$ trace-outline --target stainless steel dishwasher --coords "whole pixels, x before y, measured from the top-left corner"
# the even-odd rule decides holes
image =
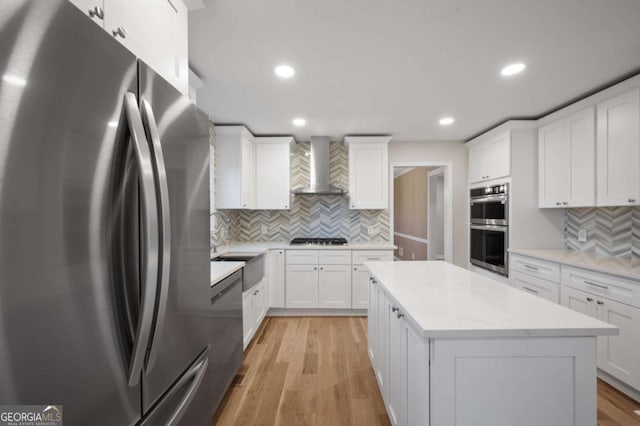
[[[232,382],[242,363],[243,357],[242,283],[243,271],[239,270],[211,287],[210,297],[212,322],[212,337],[210,355],[210,370],[212,375],[211,379],[213,383],[213,403],[216,410],[222,400],[229,386]]]

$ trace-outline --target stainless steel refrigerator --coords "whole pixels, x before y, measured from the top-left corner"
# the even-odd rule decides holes
[[[193,104],[65,0],[1,0],[0,5],[0,257],[0,404],[62,404],[65,425],[204,424],[210,422],[212,384],[207,382],[211,328],[209,273],[208,120]]]

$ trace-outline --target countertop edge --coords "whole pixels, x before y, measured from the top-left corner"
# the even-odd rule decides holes
[[[233,266],[221,274],[215,277],[212,277],[210,281],[210,287],[213,287],[221,281],[231,275],[245,266],[245,262],[223,262],[230,265],[233,264]]]

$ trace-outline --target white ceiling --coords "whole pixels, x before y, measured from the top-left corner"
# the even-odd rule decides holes
[[[198,91],[198,104],[218,123],[245,123],[255,134],[293,134],[299,140],[307,140],[312,135],[328,135],[336,141],[346,134],[391,134],[395,140],[464,140],[509,118],[536,117],[640,68],[640,0],[282,0],[205,0],[205,9],[189,12],[189,50],[191,66],[200,74],[206,86]],[[507,80],[498,74],[503,65],[518,61],[526,62],[527,68],[522,74]],[[276,78],[272,69],[281,62],[294,66],[296,74],[290,81]],[[455,116],[456,123],[446,128],[439,126],[438,119],[446,115]],[[290,121],[298,115],[307,119],[307,127],[295,128]]]

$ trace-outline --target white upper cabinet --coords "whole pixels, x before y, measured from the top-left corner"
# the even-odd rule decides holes
[[[597,206],[613,206],[640,205],[640,89],[636,89],[601,103],[597,107],[597,192]]]
[[[469,183],[474,183],[497,178],[509,176],[511,173],[511,157],[510,153],[511,141],[510,132],[504,132],[485,141],[480,142],[469,149]]]
[[[215,205],[217,209],[255,209],[255,154],[253,142],[253,135],[243,126],[219,126],[215,128],[216,134],[216,180],[216,201]]]
[[[594,109],[590,107],[566,118],[540,128],[538,133],[539,169],[539,208],[562,207],[582,207],[595,205],[595,130]]]
[[[290,160],[291,148],[294,141],[292,137],[254,137],[255,151],[255,158],[256,166],[255,170],[256,186],[256,209],[279,210],[290,209]]]
[[[188,11],[182,0],[70,0],[80,9],[112,36],[135,55],[141,59],[184,94],[188,94]]]
[[[349,153],[349,209],[389,209],[389,176],[388,145],[391,139],[390,137],[345,137],[345,143],[348,147]]]

